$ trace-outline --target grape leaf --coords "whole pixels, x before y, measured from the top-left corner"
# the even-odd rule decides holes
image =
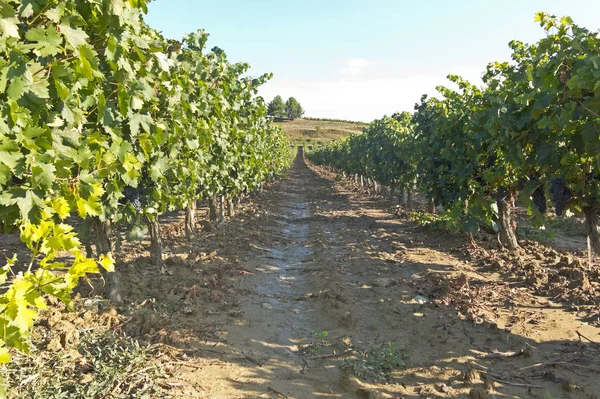
[[[17,18],[13,17],[5,17],[0,19],[0,32],[9,37],[13,37],[20,38],[19,32],[18,25],[19,22]]]
[[[90,37],[83,30],[76,28],[72,28],[68,25],[60,24],[59,26],[60,32],[65,38],[68,43],[75,48],[87,43],[87,39]]]

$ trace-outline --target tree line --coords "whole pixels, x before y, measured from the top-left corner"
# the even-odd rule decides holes
[[[278,95],[268,104],[268,115],[275,118],[284,119],[289,119],[293,120],[299,118],[300,118],[304,115],[304,111],[300,103],[293,97],[291,97],[284,103],[282,97]]]

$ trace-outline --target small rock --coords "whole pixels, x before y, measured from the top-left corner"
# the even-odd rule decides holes
[[[273,310],[274,306],[269,303],[263,303],[262,306],[262,308],[269,310]]]
[[[442,384],[436,388],[441,392],[445,393],[449,393],[452,389],[452,388],[445,384]]]
[[[398,284],[398,280],[391,278],[378,278],[373,281],[371,285],[375,287],[381,287],[385,288],[393,286]]]
[[[426,298],[422,296],[417,296],[413,298],[413,301],[419,304],[425,304],[429,302],[430,301]]]
[[[587,273],[581,270],[575,269],[564,268],[559,271],[559,275],[566,277],[569,281],[569,288],[573,289],[576,288],[580,288],[584,290],[584,291],[588,291],[591,287],[591,285]]]
[[[99,299],[94,299],[91,298],[84,300],[82,305],[84,309],[97,313],[99,312],[99,308],[101,300]]]

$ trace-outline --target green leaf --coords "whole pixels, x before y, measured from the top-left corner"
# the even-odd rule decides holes
[[[154,182],[158,182],[159,180],[163,179],[166,172],[170,169],[168,159],[167,157],[162,157],[152,164],[151,169],[151,178]]]
[[[90,62],[87,58],[83,56],[83,52],[80,57],[79,70],[82,75],[87,79],[89,80],[93,79],[94,73],[92,66]]]
[[[41,44],[36,50],[39,51],[40,56],[44,57],[57,54],[61,51],[60,47],[62,40],[58,31],[54,26],[39,26],[27,31],[26,36],[27,40]]]
[[[63,103],[63,108],[61,112],[61,114],[64,119],[69,125],[73,125],[75,121],[75,118],[73,113],[71,110],[67,105]]]
[[[54,81],[54,85],[58,95],[61,100],[67,100],[70,94],[70,90],[69,89],[62,81],[55,77]]]
[[[55,179],[55,173],[56,169],[53,164],[41,163],[37,163],[32,167],[33,187],[36,188],[40,187],[47,188],[51,187]]]
[[[8,99],[12,101],[16,101],[20,99],[24,95],[27,90],[27,85],[26,81],[24,77],[19,76],[11,80],[7,91]]]
[[[6,36],[20,38],[18,27],[19,22],[17,18],[13,17],[5,17],[0,19],[0,33],[2,33]]]
[[[0,164],[0,187],[5,185],[11,180],[12,174],[10,169],[7,165]]]
[[[16,13],[14,8],[6,1],[2,1],[4,2],[0,2],[0,17],[14,17]]]
[[[583,126],[582,133],[582,137],[585,144],[589,145],[597,143],[600,141],[600,129],[597,128],[594,123],[590,122],[591,123],[587,123]]]
[[[45,207],[45,203],[35,192],[31,190],[26,190],[24,197],[20,197],[16,198],[16,203],[19,208],[21,214],[24,219],[33,223],[37,223],[41,218],[42,209]]]
[[[135,225],[130,228],[130,229],[126,231],[126,239],[129,241],[144,241],[146,238],[148,234],[148,229],[146,225]]]
[[[58,2],[58,4],[53,8],[49,10],[45,13],[49,20],[53,21],[55,23],[59,23],[64,13],[67,3],[63,2]]]
[[[76,260],[69,270],[68,273],[68,279],[72,281],[70,285],[74,288],[79,278],[83,277],[87,274],[94,274],[99,273],[99,268],[97,264],[91,259],[80,258]]]
[[[64,36],[66,40],[72,47],[76,48],[87,43],[88,36],[83,30],[76,28],[72,28],[68,25],[61,24],[59,27],[60,33]]]
[[[144,100],[136,96],[133,96],[131,100],[131,108],[134,110],[140,110],[144,105]]]
[[[131,132],[132,136],[137,136],[140,130],[140,125],[144,130],[145,132],[150,133],[151,131],[151,125],[153,121],[149,115],[144,115],[136,113],[129,113],[129,125]]]
[[[20,306],[15,309],[17,309],[11,324],[19,329],[22,333],[28,331],[32,327],[34,322],[37,317],[37,312],[25,306]]]
[[[119,15],[123,13],[124,9],[124,4],[123,0],[104,0],[107,5],[109,12],[114,15]]]
[[[0,164],[3,164],[7,166],[10,170],[14,170],[17,168],[19,161],[20,161],[24,158],[22,154],[19,152],[11,152],[3,150],[0,149]]]

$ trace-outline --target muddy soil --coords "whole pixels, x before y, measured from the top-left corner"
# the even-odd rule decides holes
[[[193,398],[423,398],[595,398],[600,389],[600,343],[600,330],[584,321],[584,317],[547,298],[535,296],[531,289],[503,281],[497,272],[483,270],[459,257],[462,238],[426,231],[407,220],[393,216],[382,198],[370,197],[334,175],[308,166],[299,158],[287,178],[262,194],[257,202],[260,216],[231,227],[227,234],[231,245],[220,252],[224,260],[232,259],[242,272],[228,280],[231,298],[217,310],[203,314],[222,332],[216,339],[186,341],[186,352],[191,356],[194,367],[183,367],[176,374],[178,380],[186,384],[178,395]],[[193,316],[183,324],[194,323]]]
[[[144,246],[129,243],[120,253],[124,295],[129,304],[119,309],[121,314],[116,333],[135,337],[163,348],[161,360],[168,373],[161,385],[166,389],[165,398],[522,398],[597,398],[600,391],[600,338],[597,276],[588,278],[585,302],[578,308],[552,298],[537,286],[536,276],[544,274],[546,258],[563,257],[542,248],[544,259],[536,262],[542,272],[535,274],[523,263],[486,245],[470,248],[465,238],[427,230],[408,220],[406,212],[393,213],[384,198],[368,194],[336,175],[308,165],[299,157],[286,177],[259,194],[216,232],[209,225],[193,243],[185,242],[181,217],[164,221],[168,275],[160,277],[155,269],[145,265],[147,252]],[[538,248],[531,242],[519,257],[535,257]],[[504,273],[502,268],[512,262],[517,265]],[[98,285],[91,291],[83,296],[98,294]],[[580,286],[564,289],[579,293]],[[500,258],[502,267],[493,267]]]

